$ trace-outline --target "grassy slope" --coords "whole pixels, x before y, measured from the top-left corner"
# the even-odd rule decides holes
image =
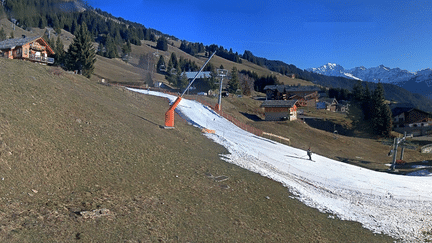
[[[207,59],[205,56],[194,57],[178,49],[179,43],[174,42],[174,46],[168,44],[168,50],[166,51],[157,50],[155,47],[157,43],[149,41],[142,41],[143,45],[139,46],[132,45],[132,50],[130,63],[129,65],[117,59],[114,60],[98,57],[98,61],[103,59],[103,62],[96,62],[95,75],[100,78],[104,78],[113,82],[128,82],[135,84],[143,81],[145,76],[145,71],[139,68],[134,69],[135,74],[129,74],[127,70],[131,70],[131,66],[137,66],[141,55],[146,55],[150,53],[156,53],[163,56],[167,63],[172,53],[175,53],[177,58],[182,57],[194,61],[198,66],[202,66]],[[231,71],[234,66],[236,66],[238,70],[248,70],[256,72],[259,76],[276,75],[280,83],[295,85],[299,84],[306,85],[313,85],[313,83],[308,81],[297,79],[292,79],[286,76],[275,73],[265,68],[244,60],[242,64],[232,62],[216,56],[209,62],[216,67],[223,65],[225,69]],[[166,82],[165,77],[162,75],[155,73],[153,75],[154,80]],[[154,56],[154,63],[156,64],[159,59],[159,56]],[[119,68],[110,68],[116,66]]]
[[[225,153],[224,149],[202,136],[199,131],[177,117],[175,130],[162,130],[164,112],[169,107],[165,99],[137,95],[118,88],[101,85],[77,75],[63,73],[55,76],[54,68],[21,61],[0,59],[0,176],[5,179],[0,180],[0,242],[70,242],[79,239],[84,242],[158,241],[179,242],[193,241],[244,242],[309,242],[313,241],[326,242],[391,242],[389,238],[372,234],[357,223],[329,219],[327,215],[310,208],[291,198],[286,188],[278,183],[220,160],[218,154]],[[86,220],[79,212],[108,208],[106,216]],[[223,182],[217,182],[207,176],[212,175],[227,175],[229,179]]]

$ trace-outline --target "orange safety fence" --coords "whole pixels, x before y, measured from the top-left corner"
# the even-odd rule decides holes
[[[222,111],[217,111],[213,105],[212,105],[208,102],[198,96],[189,96],[189,97],[185,99],[195,100],[211,108],[217,113],[234,124],[238,127],[255,135],[259,136],[263,136],[263,131],[261,130],[246,124],[242,122],[230,115]],[[128,85],[121,85],[115,84],[116,86],[120,86],[148,90],[161,92],[163,93],[170,94],[174,96],[178,96],[178,94],[173,93],[160,88],[146,88]]]

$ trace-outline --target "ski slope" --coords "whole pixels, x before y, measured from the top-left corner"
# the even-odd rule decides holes
[[[194,101],[183,99],[175,110],[179,114],[194,126],[215,130],[216,134],[204,134],[209,138],[222,145],[230,152],[226,155],[221,155],[224,160],[282,183],[301,201],[307,205],[316,208],[325,213],[329,213],[330,218],[336,216],[341,219],[360,222],[366,228],[376,233],[386,234],[405,242],[417,242],[432,240],[432,176],[404,176],[378,172],[336,161],[316,154],[312,156],[313,161],[307,160],[306,151],[288,146],[244,131],[216,113],[212,109]],[[169,98],[171,104],[177,97],[163,93],[129,88],[129,90],[145,94]]]

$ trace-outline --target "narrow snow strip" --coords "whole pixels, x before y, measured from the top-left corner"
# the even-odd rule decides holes
[[[295,148],[264,138],[249,133],[239,128],[207,107],[195,101],[183,99],[176,110],[182,117],[186,117],[194,126],[216,130],[215,134],[204,134],[209,138],[222,145],[229,151],[229,155],[220,155],[224,160],[282,183],[302,202],[321,211],[337,215],[340,219],[360,222],[366,228],[376,233],[386,234],[402,241],[413,242],[432,240],[432,215],[430,211],[432,203],[432,176],[404,176],[378,172],[354,166],[314,154],[313,161],[307,160],[306,151]],[[136,89],[128,89],[140,93],[168,98],[171,103],[178,97],[162,93]]]

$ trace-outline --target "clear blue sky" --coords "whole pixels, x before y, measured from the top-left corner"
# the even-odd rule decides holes
[[[338,63],[347,69],[359,66],[374,67],[382,64],[391,68],[398,67],[412,72],[432,67],[432,1],[406,0],[389,1],[385,0],[364,1],[358,0],[269,0],[265,1],[253,0],[221,0],[217,1],[199,0],[89,0],[89,4],[94,7],[131,21],[143,24],[146,28],[152,28],[184,40],[203,43],[204,45],[217,44],[240,54],[249,49],[254,55],[272,60],[280,60],[303,69],[320,66],[329,62]]]

